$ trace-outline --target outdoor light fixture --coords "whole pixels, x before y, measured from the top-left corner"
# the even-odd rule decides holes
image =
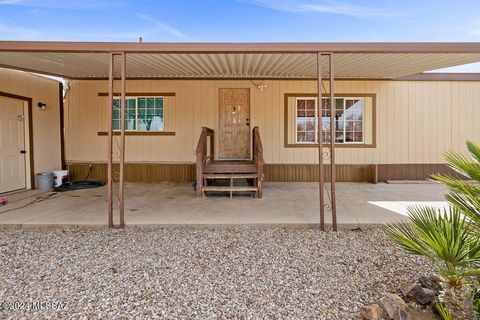
[[[262,83],[258,84],[254,82],[256,81],[252,81],[255,86],[262,92],[269,86],[266,84]]]
[[[46,104],[41,102],[38,102],[37,106],[39,106],[37,107],[43,111],[46,109]]]

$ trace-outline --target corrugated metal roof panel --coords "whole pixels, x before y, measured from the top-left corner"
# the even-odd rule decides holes
[[[303,78],[307,79],[316,77],[316,54],[304,53],[183,53],[176,54],[153,53],[129,53],[127,57],[127,77],[136,78],[247,78]],[[340,78],[392,78],[447,67],[480,61],[480,54],[474,53],[342,53],[334,55],[335,77]],[[108,77],[108,53],[34,52],[0,52],[0,65],[7,67],[27,70],[71,78],[103,78]],[[322,56],[322,63],[323,76],[328,76],[328,56]],[[119,75],[120,65],[118,56],[115,62],[116,75]]]

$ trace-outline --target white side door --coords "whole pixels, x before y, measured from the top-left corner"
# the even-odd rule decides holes
[[[0,193],[2,193],[26,188],[26,164],[25,141],[25,127],[24,106],[22,101],[15,99],[0,97]]]

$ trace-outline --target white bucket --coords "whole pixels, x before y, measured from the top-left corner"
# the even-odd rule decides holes
[[[57,171],[53,171],[54,179],[54,186],[57,187],[61,186],[63,183],[69,180],[68,174],[68,170],[61,170]]]

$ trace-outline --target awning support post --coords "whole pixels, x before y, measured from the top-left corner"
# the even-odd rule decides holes
[[[113,131],[113,109],[114,87],[114,60],[116,55],[121,56],[121,90],[120,113],[120,134],[119,155],[119,214],[120,220],[119,227],[125,228],[124,209],[125,192],[124,177],[125,155],[125,129],[126,107],[126,56],[125,52],[118,53],[110,52],[109,57],[108,107],[108,152],[107,179],[108,227],[114,227],[113,214]]]
[[[336,180],[335,150],[335,111],[334,74],[333,57],[333,53],[329,53],[329,68],[330,90],[330,145],[331,179],[331,192],[330,196],[332,216],[332,225],[333,231],[337,231],[336,203],[336,190],[335,186]]]
[[[317,117],[317,122],[318,132],[317,136],[318,142],[318,152],[319,160],[318,164],[319,166],[318,170],[319,178],[319,194],[320,216],[320,229],[325,232],[325,224],[324,209],[325,205],[324,200],[324,187],[323,189],[324,181],[323,154],[323,141],[322,114],[322,75],[321,61],[322,53],[317,51],[317,110],[318,108]]]
[[[335,152],[335,102],[334,79],[333,53],[327,53],[317,52],[317,99],[318,110],[317,115],[318,131],[317,140],[318,138],[319,172],[319,191],[320,213],[320,229],[325,232],[325,194],[324,189],[325,175],[324,171],[323,130],[323,123],[322,118],[323,108],[322,91],[323,93],[322,72],[321,59],[323,55],[329,55],[329,71],[330,93],[330,155],[330,201],[329,208],[331,209],[332,217],[332,229],[337,232],[336,201],[336,189],[335,185],[336,181]]]
[[[119,184],[120,202],[119,206],[120,222],[120,227],[125,228],[124,209],[125,190],[124,179],[125,145],[125,129],[126,107],[126,55],[124,51],[121,54],[121,123],[120,127],[121,129],[121,133],[120,137],[121,139],[120,162],[119,169],[120,167],[119,180]]]
[[[113,168],[113,130],[112,126],[113,116],[113,83],[114,79],[113,75],[114,63],[114,54],[110,52],[109,57],[109,71],[108,94],[108,106],[107,104],[108,112],[108,156],[107,179],[107,187],[108,193],[107,197],[108,209],[108,226],[113,228],[113,178],[112,174]]]

